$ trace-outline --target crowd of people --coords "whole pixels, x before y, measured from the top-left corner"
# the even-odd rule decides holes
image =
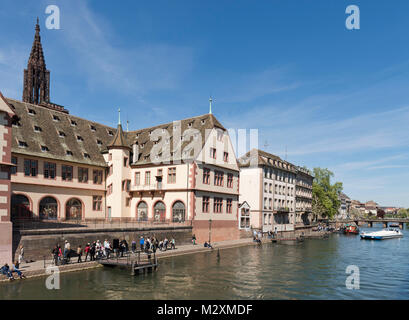
[[[72,257],[78,257],[77,263],[90,261],[94,261],[102,259],[108,259],[112,256],[117,257],[122,257],[130,252],[128,244],[126,240],[114,240],[114,245],[106,239],[103,243],[98,240],[91,243],[87,243],[84,248],[80,244],[75,251],[71,249],[71,245],[67,239],[62,247],[57,243],[52,250],[53,261],[54,265],[63,265],[69,263]],[[166,238],[160,240],[154,236],[152,237],[145,237],[141,236],[139,240],[139,251],[148,253],[152,252],[155,253],[157,250],[164,251],[171,249],[176,249],[176,242],[174,238],[170,239]],[[137,253],[137,243],[134,239],[131,244],[131,253]],[[85,257],[83,261],[83,256]]]

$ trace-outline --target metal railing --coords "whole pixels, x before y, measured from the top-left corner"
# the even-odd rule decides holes
[[[136,219],[127,218],[113,219],[109,220],[99,219],[73,220],[43,220],[34,218],[32,219],[16,219],[12,220],[14,230],[29,230],[52,229],[72,229],[76,228],[81,229],[111,229],[136,228],[169,227],[192,226],[192,220],[187,220],[179,222],[169,220],[161,221],[155,221],[151,220],[145,221],[140,221]]]

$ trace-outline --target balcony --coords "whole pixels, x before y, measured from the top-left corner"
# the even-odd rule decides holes
[[[275,211],[280,212],[288,213],[290,211],[288,207],[276,206],[274,208]]]
[[[155,184],[145,185],[135,185],[131,186],[130,192],[131,191],[151,191],[162,190],[163,188],[163,187],[162,183],[153,183]]]

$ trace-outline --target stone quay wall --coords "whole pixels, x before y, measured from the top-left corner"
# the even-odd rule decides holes
[[[32,260],[36,261],[41,259],[51,259],[51,252],[54,246],[58,243],[62,248],[66,239],[71,244],[71,250],[75,251],[79,245],[84,249],[86,244],[99,240],[102,242],[107,238],[113,244],[113,239],[126,240],[130,247],[133,240],[137,241],[137,246],[139,246],[139,240],[141,236],[148,237],[156,236],[159,240],[166,238],[170,239],[174,238],[177,245],[192,244],[192,226],[182,226],[178,227],[126,228],[122,229],[118,228],[112,229],[81,229],[59,230],[35,230],[13,231],[13,247],[14,259],[18,258],[20,244],[24,246],[24,260]]]

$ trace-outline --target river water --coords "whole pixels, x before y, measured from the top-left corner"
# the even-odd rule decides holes
[[[266,244],[259,246],[249,246],[222,250],[218,261],[217,251],[160,259],[158,272],[133,277],[125,270],[99,268],[94,270],[61,274],[60,290],[48,290],[45,286],[45,278],[29,279],[10,283],[0,284],[0,299],[409,299],[409,230],[404,230],[404,238],[379,241],[361,240],[359,236],[336,234],[330,235],[328,240],[309,239],[298,245]],[[360,289],[347,289],[345,283],[348,275],[345,270],[350,264],[359,267]],[[373,231],[381,228],[375,225]]]

